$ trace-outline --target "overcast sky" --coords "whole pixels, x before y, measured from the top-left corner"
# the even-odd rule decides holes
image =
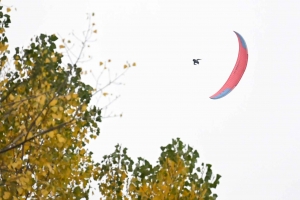
[[[140,156],[149,160],[154,164],[160,153],[160,147],[169,144],[172,138],[180,137],[184,143],[188,144],[199,151],[201,162],[213,164],[213,172],[222,175],[219,185],[215,191],[221,199],[227,200],[278,199],[300,199],[300,164],[299,160],[300,150],[300,108],[299,104],[300,96],[299,36],[300,2],[296,0],[280,0],[276,1],[256,0],[232,1],[210,0],[166,1],[150,0],[96,0],[82,1],[76,0],[54,1],[28,0],[24,2],[12,0],[9,5],[14,5],[18,10],[11,13],[12,23],[8,33],[11,48],[27,44],[32,36],[42,32],[66,35],[73,30],[79,34],[87,28],[86,13],[95,12],[95,21],[98,32],[96,42],[92,44],[93,61],[88,64],[96,75],[99,69],[97,62],[112,59],[111,65],[121,69],[126,61],[137,63],[137,67],[130,69],[122,81],[127,85],[118,87],[122,95],[113,109],[124,114],[122,118],[104,120],[101,126],[101,135],[91,146],[95,154],[95,159],[100,161],[103,155],[113,152],[115,144],[119,143],[129,148],[129,155],[134,159]],[[219,90],[228,78],[235,64],[238,53],[238,40],[233,31],[240,33],[246,41],[249,55],[248,65],[244,75],[238,86],[228,96],[212,101],[209,97]],[[193,58],[201,58],[200,65],[193,65]]]

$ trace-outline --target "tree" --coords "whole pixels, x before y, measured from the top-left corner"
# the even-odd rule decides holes
[[[172,140],[172,143],[164,147],[161,147],[162,152],[158,160],[158,164],[156,166],[152,166],[148,161],[142,158],[138,158],[138,162],[133,170],[134,161],[127,155],[127,148],[123,148],[119,145],[116,145],[114,153],[105,156],[99,167],[100,172],[99,176],[101,181],[99,184],[100,193],[104,196],[104,199],[136,199],[144,200],[149,199],[158,200],[169,199],[176,200],[183,199],[212,200],[217,198],[217,194],[212,194],[211,189],[216,187],[219,183],[220,175],[213,176],[211,168],[213,165],[201,163],[201,167],[196,168],[197,160],[199,156],[198,152],[191,147],[184,145],[182,141],[178,138]]]
[[[93,153],[85,147],[91,139],[96,139],[100,132],[98,124],[102,118],[101,114],[103,109],[90,105],[92,97],[97,93],[103,93],[102,88],[97,90],[81,81],[83,70],[78,65],[86,40],[82,44],[82,48],[76,61],[63,66],[63,54],[58,51],[57,46],[58,37],[54,34],[50,35],[42,34],[34,38],[28,48],[16,48],[12,60],[15,69],[8,70],[8,39],[4,33],[11,23],[9,15],[2,12],[3,6],[0,6],[0,31],[2,35],[0,39],[0,72],[2,76],[0,83],[0,199],[26,199],[30,198],[39,199],[79,199],[84,197],[88,199],[89,191],[91,187],[91,181],[97,165],[92,158]],[[90,28],[86,36],[91,32],[96,32]],[[59,48],[64,48],[68,45],[60,45]],[[113,83],[109,82],[107,86]],[[10,8],[5,11],[9,12]],[[70,48],[67,52],[71,52]]]

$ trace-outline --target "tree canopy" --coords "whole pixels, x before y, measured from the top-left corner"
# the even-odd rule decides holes
[[[164,199],[181,200],[213,200],[217,198],[217,195],[212,193],[211,189],[216,187],[219,183],[220,175],[213,176],[211,165],[202,163],[200,167],[196,167],[197,161],[199,157],[199,153],[191,147],[186,145],[178,138],[172,140],[172,143],[160,148],[162,151],[156,166],[152,166],[146,159],[139,157],[135,167],[133,161],[127,154],[127,148],[123,148],[119,145],[115,145],[115,150],[112,154],[104,156],[99,169],[100,173],[99,176],[101,181],[99,184],[100,193],[105,197],[102,199],[121,199],[160,200]]]
[[[81,68],[76,65],[69,64],[67,68],[61,66],[63,54],[57,52],[55,42],[58,38],[54,35],[39,34],[27,48],[21,49],[17,47],[13,56],[14,70],[5,71],[4,77],[0,82],[0,192],[4,199],[28,198],[59,199],[77,199],[81,197],[88,197],[90,184],[89,178],[93,175],[94,163],[91,157],[92,153],[85,148],[90,139],[96,138],[100,132],[97,122],[101,122],[101,109],[88,106],[91,100],[93,88],[81,81]],[[10,20],[9,15],[0,13],[2,34],[1,41],[1,65],[0,72],[4,72],[4,68],[8,59],[6,55],[8,40],[5,34],[5,29],[9,27]]]

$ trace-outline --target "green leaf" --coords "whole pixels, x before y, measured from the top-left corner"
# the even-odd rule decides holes
[[[53,34],[53,35],[50,36],[50,40],[53,41],[55,41],[59,38],[55,37],[57,36]]]
[[[40,38],[43,42],[47,36],[44,34],[40,34]]]
[[[19,54],[19,47],[17,47],[15,48],[16,54]]]

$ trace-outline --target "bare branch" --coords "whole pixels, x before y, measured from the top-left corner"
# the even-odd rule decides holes
[[[105,86],[98,90],[93,94],[93,96],[97,94],[99,92],[101,92],[107,87],[113,83],[126,73],[127,71],[130,67],[131,66],[128,67],[118,76],[111,81],[108,82]]]

